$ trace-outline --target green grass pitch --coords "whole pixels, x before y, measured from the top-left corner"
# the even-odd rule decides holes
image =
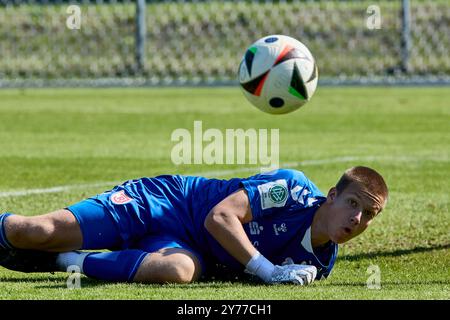
[[[449,201],[450,179],[450,92],[449,88],[385,88],[338,88],[320,87],[312,101],[296,112],[281,116],[267,115],[250,106],[237,88],[83,89],[0,90],[0,210],[26,215],[35,215],[52,211],[106,190],[114,185],[128,179],[165,173],[200,174],[225,178],[250,175],[258,170],[247,165],[173,165],[170,158],[172,146],[171,133],[178,128],[193,130],[193,120],[203,120],[203,129],[280,129],[280,162],[302,170],[326,193],[344,170],[353,165],[373,166],[385,176],[391,191],[387,208],[363,235],[342,246],[335,268],[329,279],[304,287],[286,285],[270,286],[225,282],[202,282],[186,285],[112,284],[81,277],[81,289],[67,289],[68,275],[63,273],[26,275],[0,268],[0,299],[450,299],[450,228]],[[367,283],[371,278],[369,267],[374,265],[380,269],[380,289],[369,289]]]

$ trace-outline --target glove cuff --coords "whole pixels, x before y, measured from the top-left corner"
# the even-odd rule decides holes
[[[263,281],[268,282],[270,281],[275,267],[273,264],[262,255],[258,252],[250,259],[246,266],[247,271],[261,278]]]

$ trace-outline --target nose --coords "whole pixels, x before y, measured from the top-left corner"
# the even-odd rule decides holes
[[[356,226],[357,225],[360,223],[362,214],[361,210],[357,210],[354,215],[351,216],[350,220],[351,224]]]

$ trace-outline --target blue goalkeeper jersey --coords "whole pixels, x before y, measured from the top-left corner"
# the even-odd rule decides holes
[[[314,215],[318,208],[326,199],[318,188],[300,171],[281,169],[269,173],[257,175],[242,179],[221,180],[187,177],[188,180],[195,182],[190,189],[190,201],[195,212],[201,213],[196,224],[201,228],[197,231],[204,237],[203,248],[219,265],[223,265],[236,271],[243,271],[244,267],[224,250],[220,244],[207,232],[203,226],[204,219],[211,209],[226,196],[240,188],[244,188],[247,192],[249,198],[253,219],[250,223],[244,224],[244,230],[255,247],[267,258],[273,263],[280,265],[289,261],[299,264],[306,264],[315,265],[318,270],[318,278],[327,277],[334,265],[338,248],[337,244],[331,242],[319,250],[313,250],[311,243],[311,226]]]
[[[129,231],[133,223],[130,217],[146,226],[146,233],[153,235],[170,236],[185,243],[201,256],[206,272],[222,268],[240,273],[246,268],[226,252],[204,227],[205,218],[213,207],[229,195],[242,188],[246,190],[249,198],[253,219],[250,223],[244,224],[244,230],[255,247],[272,262],[279,265],[289,261],[299,264],[312,264],[318,268],[318,278],[328,275],[333,267],[337,254],[337,245],[331,242],[319,251],[311,247],[311,225],[315,212],[326,199],[316,186],[301,172],[294,170],[280,169],[268,173],[255,175],[247,178],[235,178],[227,180],[212,179],[190,176],[166,175],[129,181],[111,191],[97,197],[112,214],[123,234]],[[120,215],[108,195],[112,193],[117,194],[118,190],[123,190],[132,200],[133,210],[128,209]]]

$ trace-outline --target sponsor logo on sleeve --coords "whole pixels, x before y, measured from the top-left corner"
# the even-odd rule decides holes
[[[297,185],[296,187],[291,190],[291,195],[292,199],[305,207],[305,208],[313,206],[318,200],[314,197],[312,197],[312,193],[311,192],[308,188],[307,186],[303,187],[303,188]]]
[[[286,204],[288,197],[289,193],[288,192],[287,183],[285,179],[281,179],[274,182],[269,182],[258,186],[258,190],[260,194],[261,201],[261,205],[262,209],[266,209],[276,207],[282,207]]]

